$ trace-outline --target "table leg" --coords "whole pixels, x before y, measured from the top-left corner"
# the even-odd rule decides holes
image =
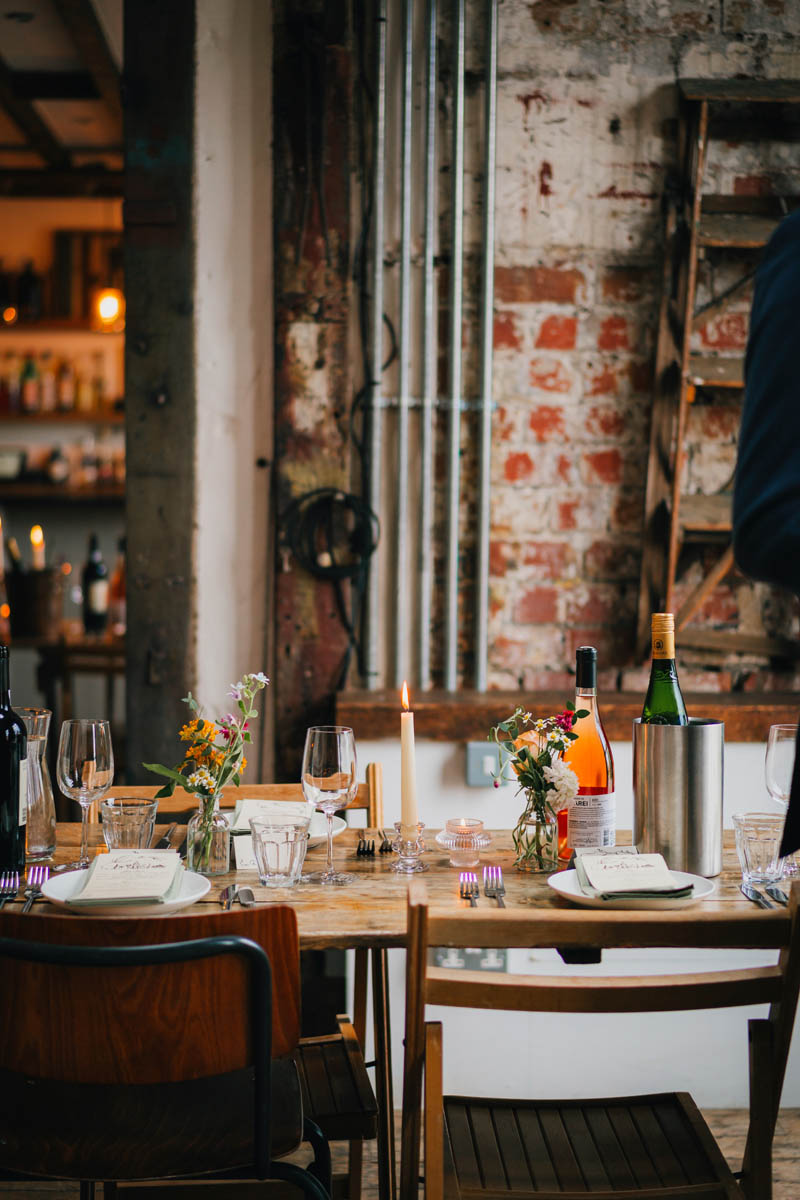
[[[376,1096],[378,1104],[378,1161],[379,1195],[382,1200],[396,1200],[396,1173],[393,1099],[387,949],[373,949],[371,953],[376,1080]]]

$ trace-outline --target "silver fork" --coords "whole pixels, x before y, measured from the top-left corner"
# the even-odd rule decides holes
[[[502,873],[502,868],[498,866],[485,866],[483,871],[484,893],[489,898],[495,899],[499,907],[504,908],[505,904],[503,898],[505,890]]]
[[[460,894],[461,898],[470,900],[471,907],[477,907],[477,897],[479,893],[479,887],[476,874],[473,872],[462,872],[460,875]]]
[[[6,902],[14,897],[19,888],[19,872],[13,871],[0,873],[0,910]]]
[[[25,898],[25,902],[22,912],[25,913],[29,911],[35,901],[42,893],[42,885],[48,880],[50,871],[49,866],[33,866],[28,869],[28,882],[24,892]]]

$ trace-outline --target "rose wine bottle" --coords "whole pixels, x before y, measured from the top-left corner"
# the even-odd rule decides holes
[[[24,722],[11,708],[9,681],[9,653],[7,645],[0,645],[0,870],[23,872],[25,865],[27,813],[27,737]]]
[[[577,775],[579,786],[577,795],[569,805],[558,812],[559,859],[569,860],[573,850],[613,846],[615,842],[615,810],[613,757],[598,710],[596,689],[597,653],[593,646],[578,647],[576,655],[576,711],[585,711],[586,715],[576,719],[572,730],[579,735],[564,755],[564,762]]]
[[[653,613],[651,617],[652,661],[650,678],[641,718],[642,723],[677,725],[684,725],[689,723],[678,679],[675,656],[674,616],[670,613]]]

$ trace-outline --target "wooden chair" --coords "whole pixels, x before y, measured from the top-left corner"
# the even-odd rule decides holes
[[[374,1093],[364,1094],[362,1074],[357,1072],[352,1076],[359,1084],[355,1093],[347,1082],[349,1060],[354,1056],[356,1063],[364,1063],[361,1049],[365,1045],[369,978],[369,950],[360,948],[355,950],[354,971],[354,1006],[351,1024],[345,1016],[338,1016],[339,1030],[330,1038],[307,1038],[301,1040],[298,1059],[306,1109],[331,1141],[349,1140],[349,1156],[347,1194],[351,1200],[360,1200],[364,1142],[378,1136]],[[366,827],[377,830],[383,827],[382,765],[377,762],[366,765],[365,778],[346,812],[361,810],[366,811]],[[280,801],[303,801],[301,783],[234,785],[224,788],[220,807],[233,808],[241,796]],[[382,1062],[381,1078],[385,1086],[378,1109],[383,1126],[382,1143],[392,1148],[394,1144],[389,1037],[388,1030],[382,1031],[376,1051]],[[177,793],[159,805],[158,823],[188,817],[195,807],[187,793]],[[376,950],[372,952],[373,988],[384,992],[388,985],[388,973],[385,950]],[[161,785],[114,787],[106,794],[113,796],[135,796],[151,798]],[[385,997],[375,995],[376,1011],[386,1012]],[[99,801],[90,807],[90,821],[99,821]],[[344,1081],[344,1091],[330,1087],[331,1072],[334,1080]],[[390,1150],[391,1162],[383,1164],[387,1172],[393,1172],[393,1155]],[[349,1050],[343,1057],[343,1046]]]
[[[689,912],[522,911],[429,909],[424,884],[415,880],[410,884],[408,912],[406,1022],[400,1200],[417,1200],[421,1109],[424,1076],[425,1196],[496,1200],[500,1194],[523,1200],[586,1200],[587,1193],[601,1200],[771,1200],[771,1147],[796,1009],[800,979],[799,884],[793,886],[788,914],[767,918],[744,914],[735,920],[696,908]],[[750,1123],[742,1170],[735,1178],[689,1093],[669,1093],[585,1101],[544,1101],[444,1096],[442,1081],[442,1024],[425,1021],[425,1004],[511,1011],[584,1013],[678,1011],[769,1003],[769,1017],[749,1021]],[[428,965],[428,948],[433,947],[668,947],[777,949],[776,965],[660,976],[570,977],[449,970]]]
[[[230,923],[219,914],[139,920],[4,915],[0,928],[0,973],[3,979],[3,1003],[0,1007],[0,1171],[33,1178],[81,1180],[81,1198],[93,1198],[95,1181],[106,1181],[104,1195],[116,1193],[116,1183],[196,1176],[231,1179],[289,1179],[314,1200],[328,1198],[330,1163],[326,1140],[303,1117],[299,1080],[291,1058],[299,1038],[299,955],[296,918],[289,906],[274,906]],[[277,1160],[294,1151],[305,1137],[315,1146],[315,1161],[308,1170]]]

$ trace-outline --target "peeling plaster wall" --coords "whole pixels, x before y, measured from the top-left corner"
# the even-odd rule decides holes
[[[266,596],[271,553],[268,540],[269,462],[271,458],[272,353],[271,202],[271,27],[268,8],[258,0],[197,0],[197,110],[196,207],[198,255],[196,275],[198,423],[196,553],[198,588],[197,692],[202,702],[215,712],[223,710],[229,684],[245,672],[267,668],[266,632],[270,625]]]

